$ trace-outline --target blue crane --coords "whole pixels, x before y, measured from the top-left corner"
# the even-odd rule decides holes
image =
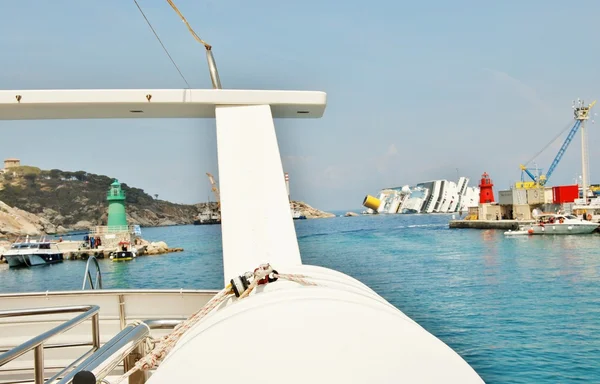
[[[554,159],[545,175],[540,175],[539,178],[532,174],[531,171],[521,164],[520,167],[538,186],[544,186],[556,168],[577,132],[583,123],[583,121],[588,119],[589,115],[589,111],[597,101],[593,101],[589,106],[582,106],[575,108],[574,112],[576,120],[570,131]],[[554,139],[552,142],[545,147],[542,151],[555,141]]]
[[[577,120],[575,124],[569,133],[567,137],[563,143],[546,174],[540,177],[540,183],[542,186],[546,184],[547,181],[550,177],[554,171],[556,167],[562,158],[566,150],[573,139],[578,130],[582,123],[582,120]]]

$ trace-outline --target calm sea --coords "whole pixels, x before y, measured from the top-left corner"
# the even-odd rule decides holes
[[[600,236],[504,237],[500,230],[448,230],[449,215],[391,215],[295,221],[304,263],[337,269],[361,280],[459,353],[471,364],[487,383],[555,383],[600,382],[600,244]],[[107,260],[101,261],[105,288],[221,288],[222,268],[219,226],[181,226],[143,229],[144,239],[166,241],[170,247],[184,247],[184,252],[136,259],[130,262],[114,263]],[[0,265],[0,290],[10,292],[81,289],[85,261],[69,261],[60,264],[29,269],[8,270],[7,265]]]

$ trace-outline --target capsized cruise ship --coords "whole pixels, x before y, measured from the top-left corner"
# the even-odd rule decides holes
[[[381,213],[401,214],[420,213],[442,213],[467,212],[470,207],[477,207],[479,198],[479,187],[468,187],[469,177],[460,177],[458,182],[443,180],[434,180],[420,183],[413,187],[407,185],[400,187],[386,188],[380,191],[378,197],[367,195],[362,204],[368,209],[362,213],[368,214]]]

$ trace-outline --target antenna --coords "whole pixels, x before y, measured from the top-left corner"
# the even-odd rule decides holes
[[[589,119],[590,111],[592,107],[597,103],[594,101],[588,105],[585,105],[583,99],[581,102],[581,106],[575,110],[575,117],[578,121],[580,125],[581,143],[582,172],[582,197],[584,200],[584,205],[587,205],[587,194],[589,186],[589,167],[588,150],[587,135],[585,125],[585,121]],[[595,112],[593,116],[597,116]],[[593,118],[591,123],[594,123]]]

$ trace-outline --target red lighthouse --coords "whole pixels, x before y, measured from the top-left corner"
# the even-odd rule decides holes
[[[493,184],[487,172],[484,172],[481,179],[479,186],[480,190],[480,204],[487,203],[494,203]]]

